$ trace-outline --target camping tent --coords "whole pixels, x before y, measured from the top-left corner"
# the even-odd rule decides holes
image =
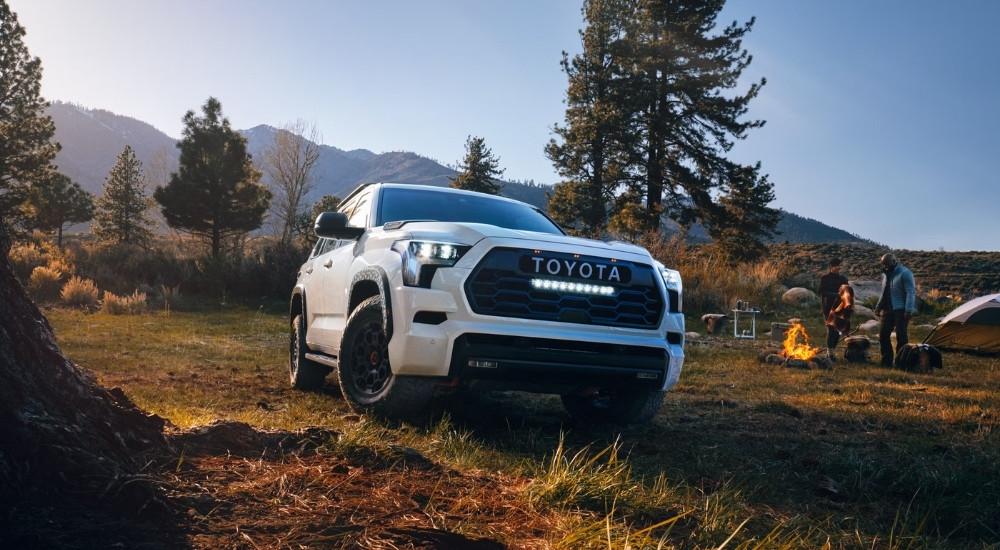
[[[958,307],[942,319],[925,341],[925,343],[943,349],[977,351],[993,353],[1000,353],[1000,293],[973,299]]]

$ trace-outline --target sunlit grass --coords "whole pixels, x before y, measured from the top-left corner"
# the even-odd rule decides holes
[[[439,411],[420,423],[393,425],[350,412],[331,380],[322,393],[292,391],[287,374],[288,325],[283,303],[261,308],[206,306],[197,311],[178,309],[117,316],[66,309],[46,310],[63,351],[76,363],[94,372],[104,387],[120,387],[141,407],[184,429],[221,419],[242,421],[262,429],[329,428],[341,434],[327,446],[341,456],[368,456],[403,465],[415,452],[458,472],[477,472],[524,480],[524,507],[558,511],[560,519],[550,538],[552,548],[759,548],[904,549],[987,548],[1000,537],[1000,434],[1000,369],[995,358],[946,353],[945,368],[924,374],[840,362],[832,369],[793,369],[760,363],[758,353],[774,344],[764,338],[740,343],[725,337],[704,346],[691,341],[681,379],[650,426],[625,427],[576,425],[564,413],[557,398],[510,393],[441,402]],[[473,514],[453,525],[475,532]],[[807,321],[810,332],[819,333],[818,322]]]

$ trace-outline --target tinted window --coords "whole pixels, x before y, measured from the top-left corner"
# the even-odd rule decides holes
[[[535,208],[525,204],[498,199],[489,196],[469,195],[436,191],[432,188],[422,187],[416,189],[396,188],[385,188],[380,199],[377,224],[381,225],[391,221],[424,220],[483,223],[505,228],[556,234],[563,234],[559,227]]]

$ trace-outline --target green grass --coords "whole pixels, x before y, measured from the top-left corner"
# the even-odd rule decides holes
[[[1000,548],[1000,363],[994,358],[946,353],[944,368],[927,375],[839,362],[833,369],[791,369],[759,362],[756,356],[772,342],[718,338],[705,345],[690,344],[682,377],[652,424],[626,428],[575,424],[562,410],[558,397],[503,393],[443,398],[429,420],[417,425],[390,425],[352,414],[330,381],[321,393],[293,391],[288,384],[286,305],[275,304],[258,308],[217,306],[120,316],[55,309],[45,311],[66,356],[94,372],[104,387],[118,386],[142,408],[184,428],[226,418],[268,429],[331,428],[344,434],[330,448],[343,456],[386,443],[405,446],[459,471],[499,472],[527,478],[523,506],[556,511],[561,519],[550,536],[553,548],[769,548],[918,549]],[[807,329],[817,342],[821,326],[807,319]],[[911,340],[920,341],[927,330],[914,328]]]

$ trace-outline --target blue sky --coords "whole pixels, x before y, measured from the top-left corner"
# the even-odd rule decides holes
[[[579,52],[580,0],[387,0],[353,1],[173,0],[166,2],[123,0],[6,0],[27,31],[27,47],[44,62],[43,96],[138,118],[177,138],[185,111],[198,110],[209,96],[217,97],[235,128],[284,124],[300,119],[316,124],[325,144],[348,150],[410,151],[454,165],[464,156],[467,135],[483,137],[511,179],[553,184],[558,178],[543,152],[554,124],[563,122],[566,81],[559,64],[562,52]],[[719,25],[756,16],[756,25],[743,44],[755,58],[745,76],[769,80],[750,110],[750,117],[768,121],[731,152],[735,161],[760,162],[776,188],[775,206],[823,222],[899,250],[1000,250],[1000,225],[996,222],[1000,191],[1000,49],[994,37],[1000,1],[854,0],[832,3],[795,0],[729,1]]]

